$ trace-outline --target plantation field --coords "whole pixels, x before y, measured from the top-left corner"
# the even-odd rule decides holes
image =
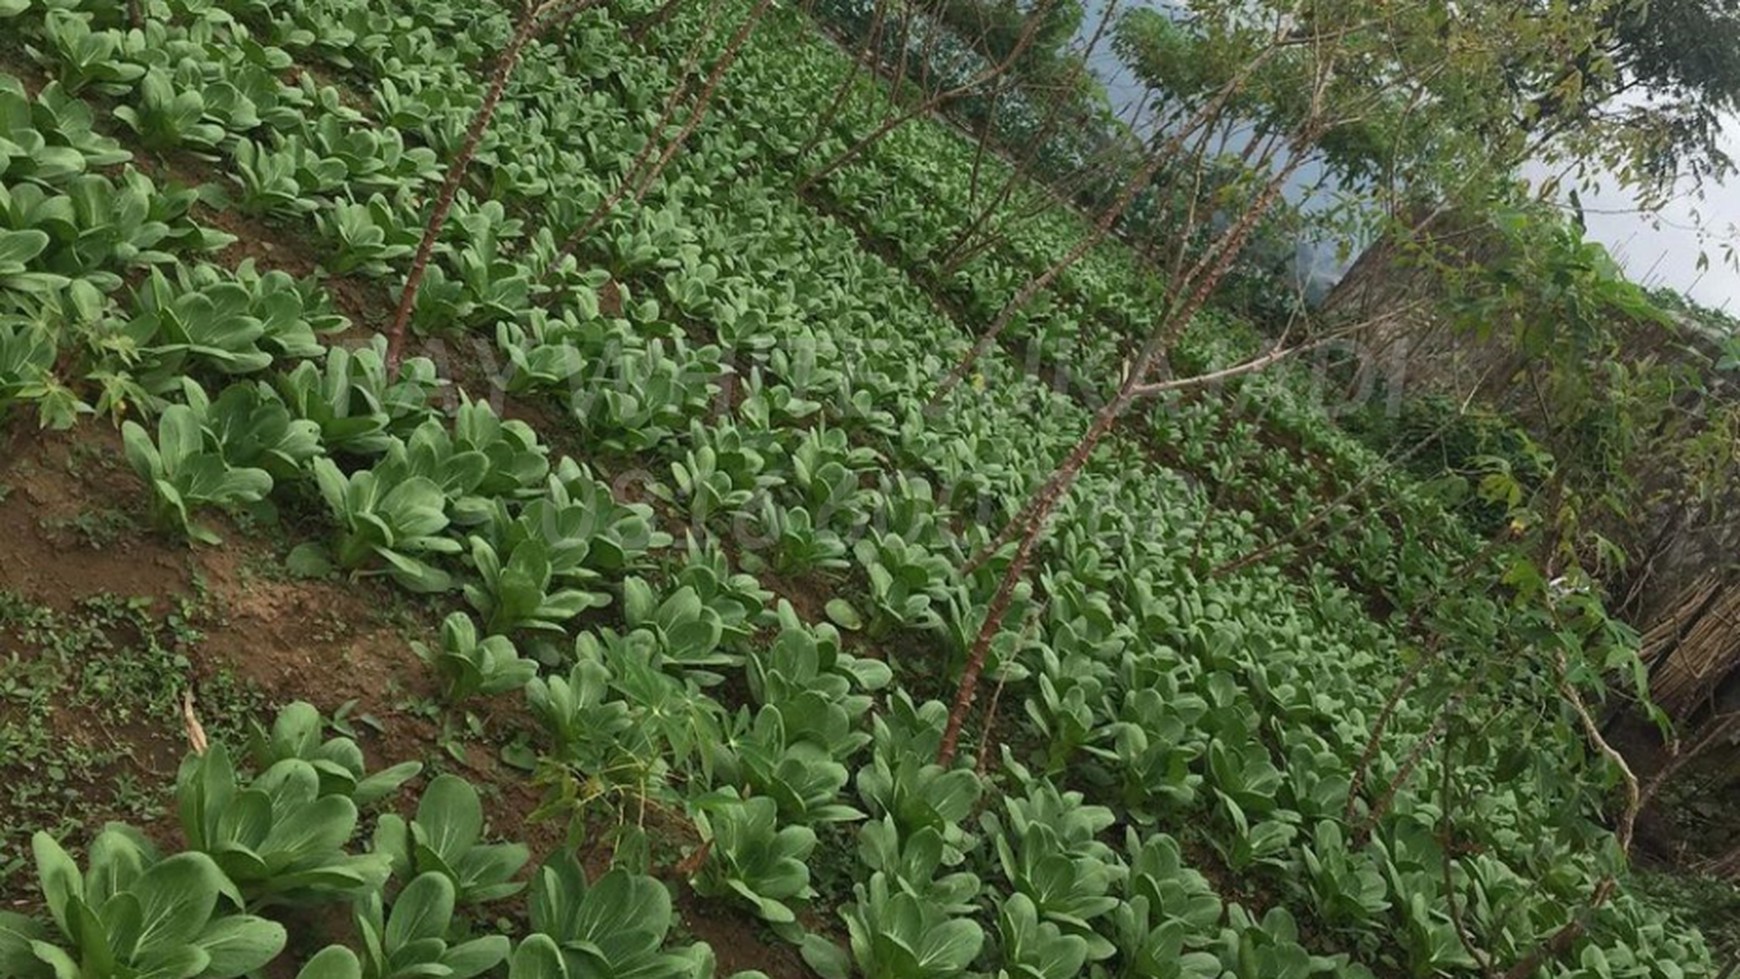
[[[588,220],[632,167],[692,51],[716,51],[750,5],[730,3],[717,30],[692,3],[653,29],[653,3],[589,7],[527,48],[477,154],[413,307],[407,358],[390,367],[385,328],[442,182],[515,28],[505,10],[456,0],[144,0],[141,28],[112,0],[0,1],[0,976],[576,976],[1154,977],[1528,975],[1673,977],[1715,974],[1702,939],[1629,889],[1611,825],[1617,783],[1542,665],[1562,656],[1589,700],[1635,663],[1633,637],[1587,598],[1527,610],[1462,521],[1333,422],[1325,379],[1300,366],[1156,400],[1094,452],[1009,609],[955,761],[936,764],[955,684],[1013,549],[974,561],[1082,436],[1164,293],[1161,278],[1121,245],[1100,245],[1020,314],[963,385],[931,405],[939,383],[1018,288],[1081,239],[1083,218],[1054,207],[955,269],[939,258],[978,210],[973,145],[934,119],[903,126],[825,178],[804,179],[891,112],[886,85],[861,83],[825,133],[814,127],[851,60],[796,8],[771,7],[722,81],[713,105],[646,194]],[[1170,359],[1181,375],[1241,361],[1264,342],[1257,328],[1212,309],[1197,318]],[[1561,932],[1565,954],[1529,958]],[[1617,891],[1583,912],[1610,872]]]

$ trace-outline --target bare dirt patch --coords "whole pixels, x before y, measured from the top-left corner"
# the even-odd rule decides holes
[[[676,908],[684,924],[699,939],[708,942],[716,958],[718,975],[728,976],[740,971],[760,970],[773,979],[811,979],[812,974],[794,947],[773,937],[753,918],[724,902],[700,898],[685,883],[677,885]]]
[[[187,547],[153,536],[146,528],[144,487],[123,460],[118,432],[105,425],[83,425],[76,434],[42,433],[20,422],[0,434],[0,589],[63,611],[85,599],[104,594],[169,598],[189,595],[191,553]]]

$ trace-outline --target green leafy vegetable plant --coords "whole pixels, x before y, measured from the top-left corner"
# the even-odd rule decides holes
[[[363,974],[361,962],[350,948],[340,945],[331,945],[322,949],[307,960],[296,975],[296,979],[362,979]]]
[[[366,573],[386,574],[411,591],[440,592],[452,587],[449,575],[423,559],[422,555],[458,554],[460,544],[440,534],[448,525],[446,499],[439,487],[426,477],[413,477],[388,485],[372,470],[360,470],[346,477],[330,459],[315,459],[313,470],[322,496],[341,531],[335,551],[338,566]]]
[[[817,937],[803,943],[804,958],[825,979],[847,979],[855,971],[868,979],[943,979],[964,974],[979,956],[985,939],[982,927],[970,918],[950,916],[939,906],[892,887],[886,875],[873,873],[867,885],[856,885],[857,900],[840,912],[849,932],[850,960],[837,948]]]
[[[125,57],[129,43],[125,33],[116,29],[94,30],[85,16],[67,10],[50,10],[44,22],[42,32],[43,50],[35,52],[38,59],[59,68],[61,83],[68,93],[75,94],[87,87],[93,87],[112,95],[119,95],[146,75],[146,68]]]
[[[828,745],[790,736],[780,707],[765,706],[756,714],[750,728],[733,739],[745,782],[757,793],[775,800],[782,818],[806,825],[831,822],[849,822],[864,818],[862,811],[836,801],[851,776],[847,768],[833,757]]]
[[[513,642],[505,636],[495,635],[479,638],[476,626],[471,617],[462,612],[454,612],[443,621],[438,646],[432,647],[421,642],[411,642],[412,649],[442,677],[444,697],[451,703],[458,703],[477,695],[488,695],[521,690],[537,674],[537,663],[521,657]]]
[[[59,349],[51,333],[26,323],[7,323],[0,319],[0,417],[11,406],[20,402],[37,400],[45,396],[53,382],[52,372]],[[4,241],[0,238],[0,249],[4,248]]]
[[[324,160],[310,153],[296,136],[283,137],[275,148],[244,137],[237,140],[232,153],[235,171],[232,178],[240,191],[236,203],[244,213],[256,215],[297,216],[319,212],[320,202],[315,195],[335,189],[343,179],[343,166],[336,161]]]
[[[596,976],[611,979],[678,979],[711,974],[712,954],[705,942],[666,952],[667,937],[676,921],[667,889],[655,879],[616,868],[589,882],[583,869],[572,854],[558,854],[545,863],[534,878],[528,912],[533,933],[515,952],[510,974],[518,979],[554,979]]]
[[[320,793],[320,775],[314,765],[297,757],[278,761],[250,782],[239,779],[224,746],[215,743],[202,755],[190,755],[182,765],[177,787],[180,823],[190,849],[209,855],[249,900],[306,903],[329,901],[377,889],[389,871],[384,857],[348,854],[344,848],[353,834],[358,816],[356,805],[349,796]]]
[[[408,979],[425,976],[466,979],[486,973],[506,960],[512,946],[506,936],[493,934],[458,942],[450,941],[456,897],[454,883],[442,873],[430,872],[417,876],[397,894],[388,913],[381,889],[369,891],[359,904],[354,918],[363,940],[362,979]]]
[[[567,676],[533,677],[526,687],[530,710],[554,743],[554,757],[597,779],[616,778],[631,784],[637,782],[636,774],[653,766],[659,752],[653,749],[647,730],[638,727],[631,704],[611,691],[611,669],[596,656],[581,655]]]
[[[892,886],[912,895],[926,905],[936,905],[950,915],[967,916],[977,913],[984,888],[978,876],[966,870],[951,870],[945,860],[948,854],[942,833],[933,827],[926,827],[915,832],[902,834],[891,816],[868,823],[860,831],[858,845],[860,862],[872,872],[885,875]]]
[[[278,955],[287,942],[285,928],[263,918],[233,912],[242,905],[242,896],[209,855],[193,852],[162,858],[141,835],[128,828],[110,825],[90,844],[88,869],[82,873],[70,856],[46,833],[36,833],[33,842],[39,884],[58,937],[29,919],[0,911],[0,972],[23,979],[126,979],[155,976],[226,979],[252,973]]]
[[[51,186],[61,186],[71,178],[95,168],[112,166],[130,161],[132,155],[115,140],[94,130],[95,115],[84,101],[68,93],[60,82],[51,82],[32,99],[17,79],[0,73],[0,140],[6,141],[0,153],[0,173],[9,182],[34,181]]]
[[[378,277],[389,274],[395,261],[408,257],[416,250],[417,234],[400,223],[385,198],[377,194],[366,202],[342,203],[316,213],[316,222],[320,233],[336,247],[328,267],[336,274],[359,274]]]
[[[1018,893],[1029,897],[1039,915],[1084,941],[1089,957],[1097,962],[1115,954],[1115,946],[1096,932],[1091,922],[1115,909],[1121,902],[1111,893],[1127,872],[1112,850],[1097,838],[1114,820],[1113,813],[1103,807],[1082,805],[1080,793],[1060,793],[1047,784],[1035,784],[1026,798],[1007,799],[1008,826],[990,812],[982,818],[987,837],[994,841],[1001,869]]]
[[[1089,948],[1087,940],[1077,935],[1065,934],[1056,924],[1042,919],[1033,901],[1026,894],[1016,893],[999,905],[997,917],[1003,968],[998,972],[999,979],[1067,979],[1080,975],[1087,961]]]
[[[814,832],[803,826],[778,827],[778,804],[769,797],[740,798],[734,790],[723,790],[694,803],[694,816],[707,854],[692,882],[698,894],[714,897],[732,895],[749,905],[757,915],[774,927],[795,934],[796,915],[786,901],[806,899],[814,895],[806,862],[817,841]]]
[[[406,359],[396,377],[390,377],[384,361],[384,338],[374,345],[351,351],[337,345],[328,349],[324,363],[304,362],[279,378],[279,388],[295,416],[317,422],[328,454],[373,457],[386,453],[397,433],[409,433],[434,416],[428,400],[437,383],[434,365],[425,358]]]
[[[855,556],[869,578],[871,603],[874,613],[870,618],[869,631],[871,635],[884,635],[896,628],[935,628],[942,624],[932,604],[941,599],[943,586],[949,579],[949,567],[946,560],[917,545],[910,544],[898,535],[873,530],[870,536],[858,541],[854,548]]]
[[[565,623],[586,610],[609,604],[608,595],[573,589],[553,589],[554,579],[549,549],[540,538],[528,538],[519,542],[504,561],[492,545],[482,537],[472,536],[470,558],[479,578],[477,583],[464,585],[465,598],[482,616],[486,630],[494,634],[503,634],[524,628],[559,632]]]
[[[187,405],[211,440],[217,445],[225,463],[235,469],[261,468],[276,480],[283,480],[299,474],[321,451],[318,426],[310,420],[292,418],[289,411],[271,387],[262,382],[230,384],[213,400],[190,378],[182,386]]]
[[[270,729],[254,724],[250,732],[249,757],[262,770],[269,770],[280,762],[293,759],[308,763],[318,775],[319,796],[341,796],[349,799],[359,807],[367,807],[388,797],[421,772],[422,764],[414,761],[401,762],[371,774],[367,772],[362,750],[351,737],[322,738],[323,720],[318,709],[303,701],[296,701],[279,710]]]
[[[222,538],[193,520],[193,511],[201,506],[231,507],[260,501],[273,489],[272,477],[263,469],[230,467],[221,450],[208,445],[204,430],[193,408],[177,404],[167,409],[159,420],[158,437],[155,443],[143,427],[131,421],[124,422],[122,432],[126,459],[151,489],[153,519],[160,528],[181,533],[201,543],[217,544]]]
[[[138,80],[136,105],[120,105],[114,111],[115,117],[135,132],[146,147],[157,150],[165,150],[183,146],[199,149],[215,149],[227,135],[222,125],[207,121],[208,110],[214,108],[208,101],[208,92],[202,80],[153,66]]]
[[[373,847],[391,860],[395,876],[408,880],[428,872],[443,875],[452,883],[456,902],[466,905],[498,900],[518,892],[525,885],[513,879],[530,857],[526,846],[518,843],[485,844],[481,842],[484,825],[482,803],[475,788],[464,779],[446,773],[431,781],[422,794],[414,819],[408,822],[395,814],[382,815],[376,830]]]

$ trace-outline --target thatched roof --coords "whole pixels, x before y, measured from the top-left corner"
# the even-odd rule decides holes
[[[1707,712],[1725,689],[1725,682],[1740,665],[1740,580],[1735,576],[1712,573],[1686,592],[1682,603],[1665,613],[1643,637],[1642,656],[1651,667],[1651,693],[1658,705],[1678,720],[1689,720]],[[1733,695],[1740,700],[1740,689]]]

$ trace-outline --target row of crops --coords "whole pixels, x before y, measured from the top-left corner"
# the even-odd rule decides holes
[[[592,879],[564,852],[523,885],[526,846],[487,841],[478,790],[450,775],[417,786],[414,817],[380,813],[417,774],[415,760],[370,774],[354,742],[322,738],[318,714],[295,704],[242,755],[215,744],[185,762],[176,789],[183,850],[167,853],[119,825],[80,841],[33,840],[41,913],[0,916],[0,974],[27,976],[234,976],[289,959],[303,976],[708,976],[711,953],[673,938],[670,893],[644,872],[648,807],[678,816],[699,835],[682,864],[694,893],[758,918],[824,977],[1455,975],[1517,960],[1568,919],[1617,856],[1599,818],[1606,774],[1521,651],[1496,672],[1485,656],[1443,657],[1461,712],[1490,720],[1483,740],[1429,751],[1439,702],[1409,697],[1363,762],[1386,693],[1421,649],[1418,630],[1373,619],[1365,599],[1379,593],[1457,650],[1489,652],[1544,629],[1456,572],[1480,544],[1395,478],[1370,490],[1398,518],[1333,520],[1313,561],[1210,573],[1290,528],[1376,463],[1330,425],[1297,375],[1155,407],[1094,457],[992,650],[1000,711],[973,723],[961,765],[936,765],[948,695],[1004,563],[959,571],[1075,442],[1155,289],[1127,254],[1102,248],[1024,315],[967,387],[929,411],[931,389],[1016,287],[1081,233],[1067,213],[1046,217],[939,282],[932,256],[966,219],[968,147],[939,125],[906,126],[800,198],[796,154],[848,62],[795,11],[775,10],[758,29],[709,114],[645,200],[620,209],[567,260],[561,248],[640,150],[702,16],[687,9],[641,45],[623,29],[648,9],[588,9],[525,56],[464,188],[413,312],[419,346],[398,371],[318,278],[213,259],[231,240],[203,218],[216,206],[309,240],[328,271],[388,296],[407,270],[445,161],[457,151],[512,22],[499,10],[443,0],[145,0],[142,28],[106,0],[0,0],[15,76],[0,82],[0,400],[11,424],[94,425],[117,419],[161,532],[220,547],[212,514],[270,503],[322,512],[327,532],[295,549],[299,568],[382,577],[452,605],[438,635],[419,647],[454,705],[489,696],[525,703],[559,808],[615,824],[624,866]],[[1553,975],[1672,977],[1709,971],[1701,942],[1624,894],[1605,904]],[[1627,649],[1594,607],[1552,619],[1581,661],[1623,665]],[[309,907],[350,907],[355,941],[319,951],[291,944],[284,923]],[[820,837],[852,839],[850,891],[824,903],[811,876]],[[1213,363],[1254,342],[1238,325],[1206,316],[1178,359]],[[842,149],[887,107],[865,86],[807,162]],[[214,171],[223,195],[148,180],[137,153]],[[801,615],[793,580],[828,596],[824,614]],[[1027,344],[1076,379],[1031,376]],[[628,471],[653,475],[644,499],[621,491]]]

